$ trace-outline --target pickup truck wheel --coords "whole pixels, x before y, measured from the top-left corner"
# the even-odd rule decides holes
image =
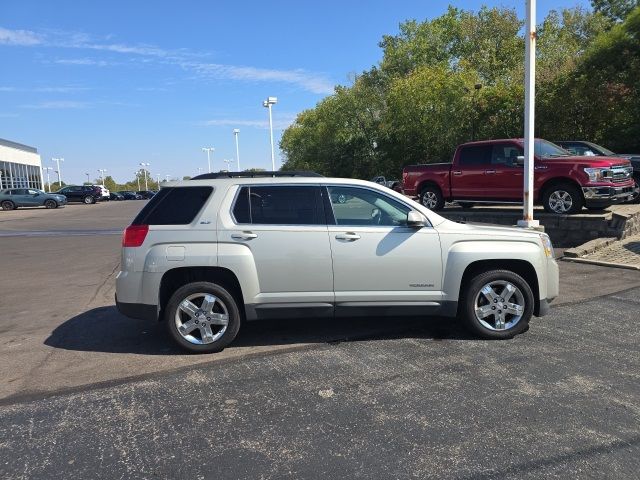
[[[559,214],[573,214],[578,212],[582,209],[584,202],[581,191],[574,185],[567,183],[560,183],[546,188],[543,194],[543,204],[544,208],[547,212]]]
[[[431,210],[441,210],[444,206],[444,199],[440,190],[437,186],[428,185],[421,190],[420,196],[420,200],[423,205]]]
[[[462,318],[472,332],[483,338],[492,339],[508,339],[527,330],[529,321],[533,313],[534,305],[534,297],[531,288],[523,278],[515,273],[507,270],[493,270],[476,275],[467,285],[466,291],[463,293],[461,309]]]
[[[634,175],[633,179],[634,181],[633,192],[632,197],[629,203],[640,203],[640,175]]]
[[[194,282],[180,287],[171,297],[165,310],[165,323],[169,334],[181,348],[194,353],[210,353],[219,352],[234,340],[240,328],[241,317],[238,305],[233,295],[221,285],[208,282]]]

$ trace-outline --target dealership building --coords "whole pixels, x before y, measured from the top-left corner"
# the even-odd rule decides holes
[[[43,189],[44,185],[43,181],[41,159],[36,148],[6,140],[0,138],[0,189],[13,188],[28,188]]]

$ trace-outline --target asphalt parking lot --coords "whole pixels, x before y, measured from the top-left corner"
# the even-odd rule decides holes
[[[176,350],[158,327],[122,317],[113,306],[114,278],[118,268],[120,232],[144,203],[132,201],[91,205],[70,205],[64,209],[0,212],[3,280],[0,325],[0,472],[1,478],[272,478],[347,477],[370,478],[636,478],[640,467],[640,361],[637,323],[640,300],[640,272],[561,262],[561,294],[548,317],[534,321],[526,334],[504,342],[477,341],[453,323],[438,319],[360,319],[336,321],[271,321],[245,325],[234,345],[217,355],[191,356]]]

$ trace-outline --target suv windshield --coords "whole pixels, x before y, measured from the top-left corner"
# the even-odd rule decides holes
[[[542,158],[557,157],[561,157],[570,156],[571,154],[567,151],[556,145],[546,140],[536,139],[535,142],[534,152],[535,156]]]

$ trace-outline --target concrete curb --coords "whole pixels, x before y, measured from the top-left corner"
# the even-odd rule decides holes
[[[593,253],[612,244],[619,239],[615,237],[607,237],[603,238],[598,238],[587,242],[577,247],[566,249],[564,253],[564,258],[580,258]]]
[[[573,258],[569,257],[569,258],[566,257],[562,260],[570,262],[581,263],[618,268],[634,270],[640,271],[640,266],[634,265],[622,264],[611,262],[602,261],[596,260],[592,260],[584,258]]]

